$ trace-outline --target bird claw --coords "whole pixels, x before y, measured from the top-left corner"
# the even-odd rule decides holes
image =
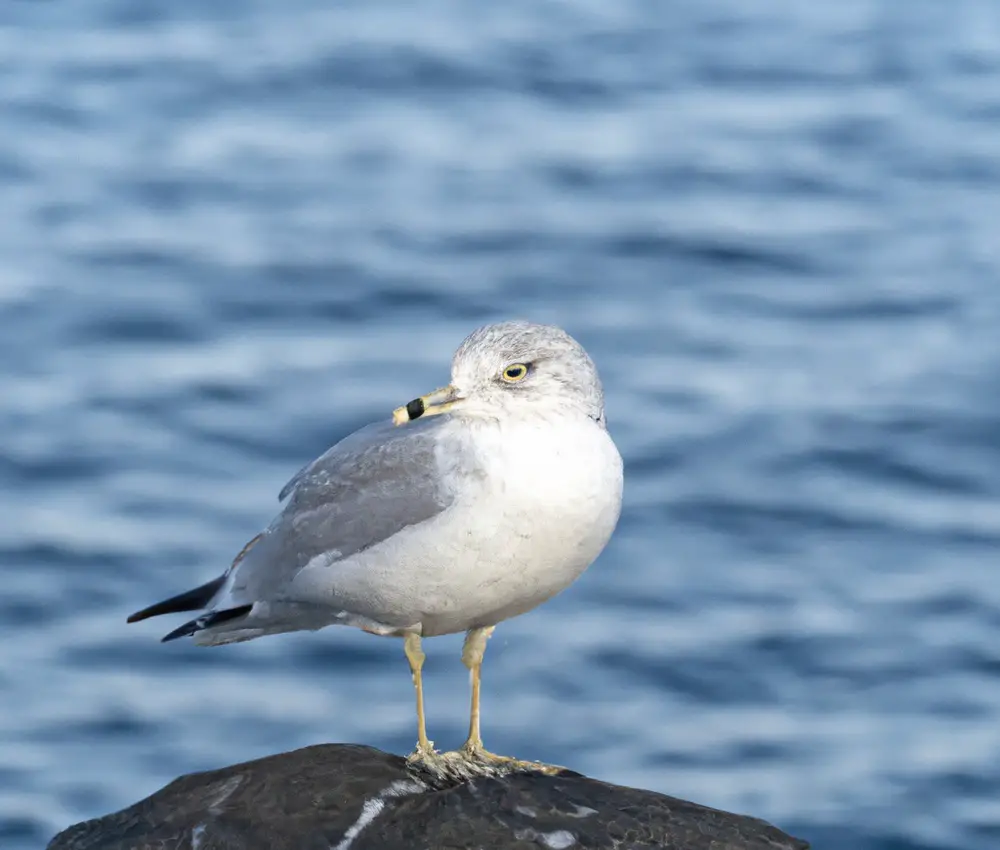
[[[439,755],[433,746],[433,741],[428,740],[424,743],[418,743],[417,747],[406,758],[407,764],[412,765],[418,765],[431,762]]]
[[[523,772],[542,773],[546,775],[556,775],[565,771],[565,767],[538,762],[521,760],[516,758],[495,754],[487,750],[481,745],[471,745],[467,743],[459,752],[465,760],[477,765],[481,765],[491,772],[501,775],[505,775],[509,773]]]
[[[447,787],[478,778],[497,778],[518,773],[530,773],[548,775],[558,775],[567,769],[558,766],[522,760],[490,753],[483,748],[466,746],[458,750],[443,752],[419,748],[407,757],[407,766],[432,786]]]

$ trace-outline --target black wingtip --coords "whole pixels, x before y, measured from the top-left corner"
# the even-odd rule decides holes
[[[163,601],[154,604],[131,615],[127,618],[127,623],[133,623],[163,614],[183,612],[202,609],[208,606],[212,599],[224,584],[226,575],[224,574],[203,585]]]
[[[224,610],[211,612],[186,623],[161,638],[162,643],[172,641],[221,624],[246,615],[252,610],[254,604],[248,604]]]
[[[161,644],[194,634],[200,629],[199,618],[186,623],[161,638]]]

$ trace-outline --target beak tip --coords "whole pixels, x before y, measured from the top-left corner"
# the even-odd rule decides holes
[[[431,415],[447,412],[457,399],[457,394],[454,388],[450,385],[423,396],[413,399],[405,405],[397,408],[393,412],[393,424],[399,426],[418,419],[426,414]]]

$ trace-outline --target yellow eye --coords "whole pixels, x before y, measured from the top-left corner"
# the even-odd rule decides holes
[[[511,382],[517,382],[523,379],[528,373],[528,366],[520,363],[515,363],[504,368],[502,372],[502,377],[504,381]]]

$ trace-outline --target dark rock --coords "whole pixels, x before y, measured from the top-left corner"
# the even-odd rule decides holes
[[[404,759],[367,747],[350,745],[320,745],[208,772],[183,776],[148,798],[120,812],[73,826],[53,838],[48,850],[423,850],[577,848],[701,850],[804,850],[809,846],[759,819],[726,813],[652,792],[611,785],[567,771],[554,776],[531,772],[445,783],[412,771]]]

